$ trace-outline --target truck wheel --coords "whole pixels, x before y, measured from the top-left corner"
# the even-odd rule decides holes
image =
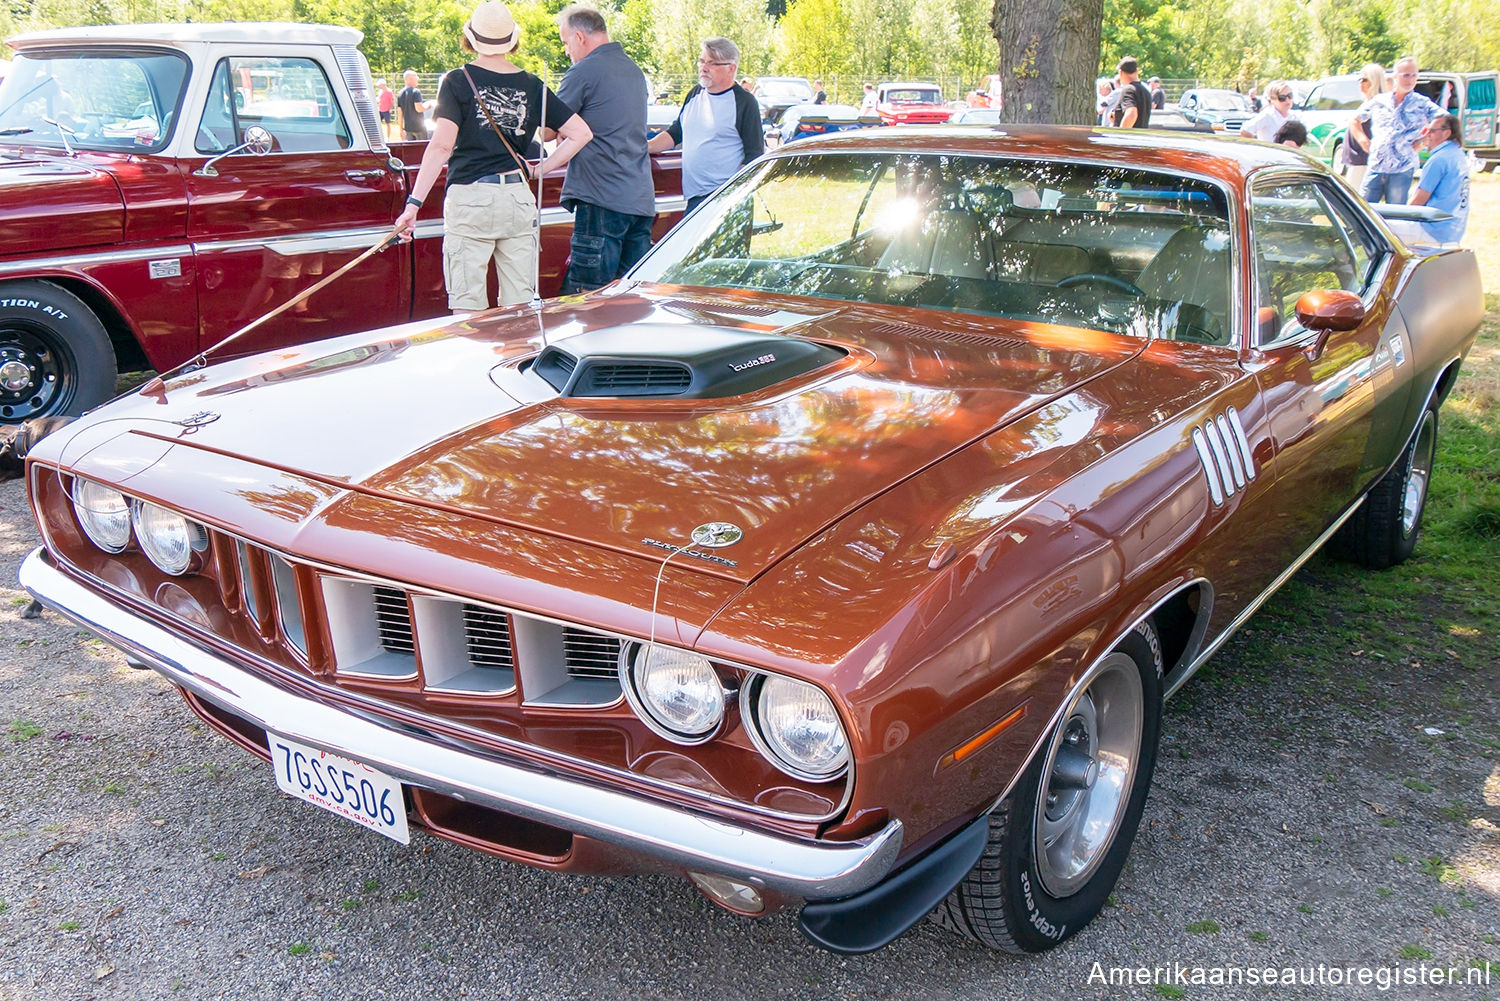
[[[1415,549],[1434,464],[1438,413],[1430,406],[1424,413],[1417,431],[1397,462],[1368,492],[1362,505],[1342,528],[1337,539],[1339,552],[1367,568],[1385,569],[1406,561]]]
[[[108,334],[99,320],[77,296],[52,283],[38,279],[0,284],[0,423],[17,423],[40,416],[75,416],[111,397],[116,379],[116,359]]]
[[[1343,150],[1344,144],[1343,140],[1339,140],[1334,143],[1330,163],[1333,170],[1341,176],[1347,177],[1348,173],[1348,166],[1344,161]]]
[[[993,948],[1011,952],[1041,952],[1063,943],[1095,918],[1115,884],[1134,839],[1154,769],[1160,725],[1162,657],[1158,636],[1149,622],[1141,624],[1095,666],[1013,791],[990,816],[990,840],[976,866],[931,916],[939,924]]]

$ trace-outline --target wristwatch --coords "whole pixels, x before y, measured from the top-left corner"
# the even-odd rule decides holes
[[[413,196],[408,196],[406,199],[406,204],[414,206],[420,209],[424,204],[423,200]]]

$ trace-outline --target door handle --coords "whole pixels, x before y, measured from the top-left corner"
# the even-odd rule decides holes
[[[352,182],[361,183],[365,182],[376,181],[385,176],[385,171],[377,169],[367,170],[351,170],[344,171],[344,176]]]

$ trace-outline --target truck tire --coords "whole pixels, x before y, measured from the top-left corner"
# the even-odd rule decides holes
[[[84,302],[60,286],[44,280],[30,279],[0,284],[0,423],[12,424],[42,416],[75,416],[113,396],[117,372],[114,350],[104,326]]]

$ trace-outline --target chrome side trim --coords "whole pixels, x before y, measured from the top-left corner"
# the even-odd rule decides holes
[[[1203,428],[1204,434],[1216,463],[1219,474],[1226,496],[1232,496],[1237,490],[1235,480],[1231,473],[1227,451],[1226,444],[1220,437],[1215,421],[1211,418],[1205,421]]]
[[[32,256],[22,259],[0,262],[0,277],[16,274],[34,274],[42,268],[55,268],[69,270],[84,270],[93,266],[135,261],[145,262],[149,260],[161,258],[192,258],[193,248],[187,245],[171,245],[149,244],[123,250],[114,250],[83,254],[69,254],[52,257],[38,257]]]
[[[1232,623],[1204,648],[1187,669],[1175,680],[1164,694],[1164,698],[1171,698],[1196,672],[1259,608],[1273,594],[1313,556],[1363,504],[1365,497],[1361,496],[1290,565],[1234,619]]]
[[[357,229],[340,229],[298,234],[280,237],[275,236],[206,242],[194,245],[192,249],[196,254],[223,253],[247,250],[269,250],[279,255],[288,257],[314,253],[324,253],[365,250],[392,231],[389,227],[364,227]]]
[[[894,819],[872,836],[851,842],[815,842],[789,838],[566,777],[518,760],[510,760],[461,740],[408,723],[399,726],[288,689],[223,660],[149,620],[129,613],[60,572],[40,547],[25,558],[20,571],[20,584],[41,601],[154,668],[174,683],[255,724],[316,747],[348,755],[388,771],[402,781],[592,837],[690,869],[721,873],[799,897],[816,898],[847,896],[874,885],[892,870],[902,845],[903,825]]]
[[[1226,492],[1220,480],[1217,465],[1213,457],[1203,430],[1195,427],[1191,433],[1193,443],[1198,453],[1207,481],[1212,502],[1216,506],[1224,503]]]

